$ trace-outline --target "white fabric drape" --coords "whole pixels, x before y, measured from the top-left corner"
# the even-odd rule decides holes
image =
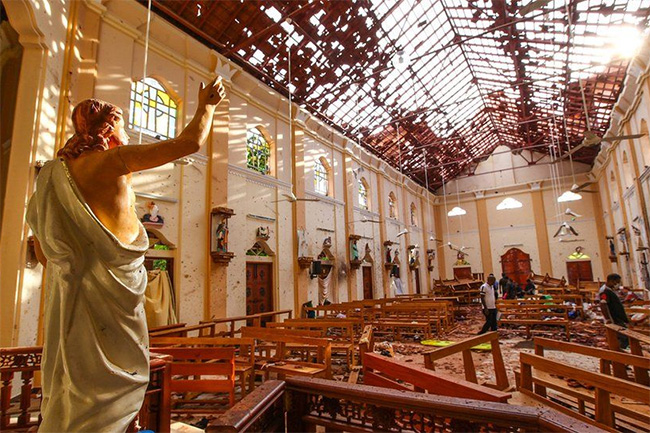
[[[325,277],[319,276],[318,281],[319,293],[318,291],[319,299],[319,305],[322,305],[326,299],[329,300],[328,297],[331,288],[333,271],[331,269]]]
[[[145,310],[148,328],[173,324],[177,323],[175,308],[174,295],[171,282],[168,271],[164,270],[153,270],[148,273],[148,282],[145,294]]]
[[[148,244],[146,230],[141,226],[137,239],[129,245],[120,242],[95,216],[77,188],[63,160],[58,159],[45,164],[38,177],[36,190],[28,205],[27,220],[41,244],[45,256],[48,260],[44,324],[45,336],[42,363],[42,422],[38,432],[124,432],[141,407],[149,377],[148,338],[143,300],[147,279],[143,263]]]

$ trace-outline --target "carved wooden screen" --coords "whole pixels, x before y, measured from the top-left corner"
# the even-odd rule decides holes
[[[510,248],[505,254],[501,256],[502,269],[505,274],[514,281],[522,285],[525,285],[526,281],[529,277],[531,273],[530,255],[517,248]]]

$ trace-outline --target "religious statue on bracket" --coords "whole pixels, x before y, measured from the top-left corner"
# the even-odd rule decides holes
[[[407,250],[408,250],[408,260],[409,268],[412,269],[416,269],[420,266],[419,259],[419,250],[418,245],[410,245]]]
[[[267,225],[267,227],[258,227],[256,235],[258,239],[266,241],[270,238],[270,229]]]
[[[611,262],[617,262],[617,256],[616,247],[613,236],[607,236],[606,238],[608,242],[609,250],[609,258]]]
[[[392,248],[391,248],[394,244],[394,242],[390,241],[385,241],[383,245],[384,247],[384,266],[389,272],[392,268],[393,262],[394,260],[392,256]]]
[[[163,217],[159,213],[159,208],[154,201],[149,201],[146,206],[148,211],[141,219],[142,224],[146,227],[160,228],[164,225],[164,221]]]
[[[229,232],[228,223],[229,218],[235,215],[233,210],[225,207],[217,207],[212,209],[211,213],[212,241],[211,255],[215,263],[227,265],[234,256],[234,254],[228,250],[228,236]]]
[[[619,255],[622,255],[629,259],[629,254],[627,236],[627,231],[625,227],[623,227],[617,231],[617,234],[622,245],[621,252],[620,250]]]
[[[455,264],[455,266],[466,266],[471,264],[465,259],[466,255],[462,250],[458,250],[457,253],[457,260]]]
[[[364,256],[362,259],[363,262],[370,263],[370,264],[374,263],[374,261],[371,254],[371,249],[368,242],[365,246]]]
[[[363,261],[360,259],[357,242],[362,237],[358,235],[351,234],[349,237],[349,255],[350,265],[351,269],[358,269]]]
[[[433,271],[434,267],[435,253],[435,249],[428,249],[427,252],[427,268],[429,271]]]

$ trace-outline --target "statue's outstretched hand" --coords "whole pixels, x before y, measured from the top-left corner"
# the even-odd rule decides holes
[[[216,106],[224,99],[226,95],[224,87],[222,83],[222,78],[218,76],[206,86],[202,83],[200,85],[198,98],[201,105],[208,106]]]

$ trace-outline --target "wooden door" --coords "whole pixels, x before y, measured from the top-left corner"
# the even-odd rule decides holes
[[[249,315],[271,311],[273,310],[272,281],[272,263],[247,263],[246,268],[246,314]]]
[[[577,285],[578,280],[583,281],[593,281],[593,275],[592,270],[591,261],[581,261],[566,261],[567,269],[567,275],[569,284]]]
[[[372,266],[362,266],[363,288],[363,293],[364,299],[374,299],[373,291],[372,272]]]
[[[505,253],[505,254],[501,256],[502,270],[506,275],[514,281],[524,286],[531,273],[530,255],[517,248],[512,248]]]
[[[419,270],[417,269],[416,269],[412,272],[414,272],[414,277],[415,283],[416,293],[419,294],[421,293],[420,280]]]

